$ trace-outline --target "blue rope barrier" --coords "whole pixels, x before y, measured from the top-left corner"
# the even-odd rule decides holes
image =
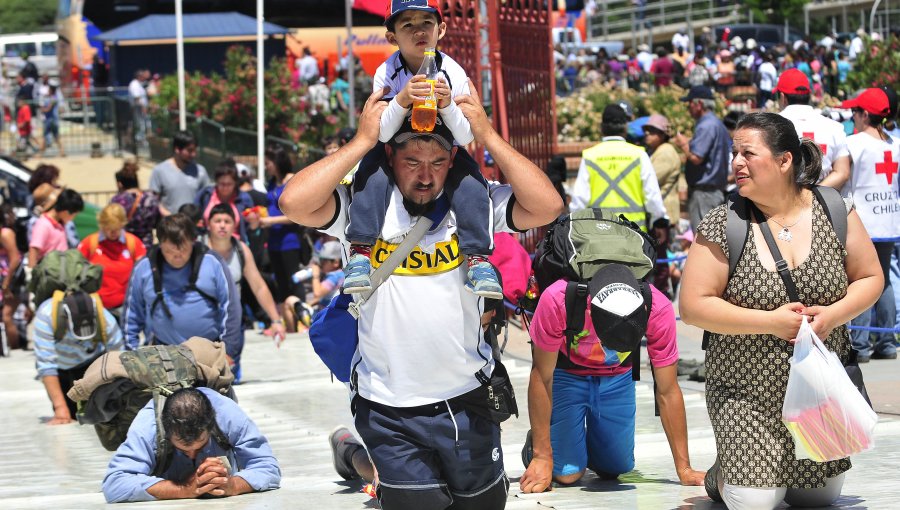
[[[657,258],[655,262],[658,264],[662,264],[684,260],[687,258],[687,255],[681,255],[669,258],[658,259]]]
[[[662,264],[681,261],[686,259],[688,255],[680,255],[675,257],[656,259],[655,262],[657,264]],[[887,243],[887,242],[896,243],[900,243],[900,237],[894,237],[890,238],[871,238],[872,242]],[[532,260],[534,260],[535,254],[531,253],[529,255]]]
[[[874,332],[879,333],[887,333],[900,334],[900,327],[891,328],[887,328],[863,326],[848,325],[848,330],[857,330]],[[518,306],[505,299],[504,302],[505,306],[509,309],[514,311],[518,310]],[[676,316],[676,321],[680,321],[682,320],[680,316]],[[525,311],[529,316],[534,314],[531,312]]]
[[[860,326],[848,325],[848,329],[853,330],[867,331],[879,333],[887,333],[900,334],[900,327],[890,328],[873,327],[865,326]]]

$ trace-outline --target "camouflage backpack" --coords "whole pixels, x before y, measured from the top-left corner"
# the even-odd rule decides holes
[[[139,411],[146,405],[149,400],[153,399],[157,425],[156,444],[156,467],[153,474],[159,476],[166,471],[171,461],[173,450],[171,444],[167,439],[161,421],[161,414],[166,397],[178,389],[197,386],[207,386],[198,367],[193,353],[187,346],[154,345],[120,353],[119,358],[128,375],[132,388],[122,393],[114,405],[118,407],[118,411],[111,420],[101,423],[94,423],[96,432],[103,446],[110,451],[115,451],[126,438],[130,426]],[[212,388],[234,399],[229,382],[228,386]],[[88,423],[80,413],[83,406],[79,406],[79,422]],[[103,398],[101,392],[95,391],[90,398]]]

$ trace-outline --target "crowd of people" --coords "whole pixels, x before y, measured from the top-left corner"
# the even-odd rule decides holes
[[[850,459],[818,462],[799,460],[780,416],[795,338],[804,319],[844,364],[896,358],[896,302],[900,224],[897,94],[888,87],[867,89],[842,103],[852,114],[852,133],[810,107],[823,80],[840,89],[840,56],[828,45],[791,47],[780,56],[749,41],[705,41],[693,55],[673,40],[678,58],[640,47],[634,63],[660,86],[684,80],[689,92],[682,98],[695,122],[692,137],[672,132],[664,111],[649,116],[638,139],[628,132],[634,109],[627,103],[609,103],[602,112],[602,141],[584,151],[573,185],[565,184],[565,161],[558,157],[541,170],[494,131],[475,88],[452,56],[433,50],[447,32],[437,0],[396,0],[384,16],[389,39],[399,50],[380,67],[359,118],[359,128],[322,141],[326,156],[299,171],[283,146],[271,145],[260,165],[268,185],[258,190],[254,170],[227,158],[211,172],[196,162],[197,140],[186,130],[173,135],[172,156],[154,167],[146,190],[139,185],[136,165],[127,162],[115,176],[119,191],[98,215],[99,231],[79,241],[70,226],[85,204],[77,192],[60,186],[58,168],[42,165],[29,182],[33,215],[20,245],[9,213],[0,237],[5,337],[10,347],[34,348],[37,372],[53,408],[52,425],[71,423],[79,410],[70,396],[93,362],[112,351],[183,346],[197,341],[223,351],[235,383],[241,382],[244,330],[259,321],[276,340],[325,316],[349,295],[358,341],[347,354],[354,428],[338,427],[329,439],[338,476],[372,482],[382,508],[504,508],[509,490],[501,443],[501,423],[518,412],[495,336],[506,315],[503,298],[519,303],[530,294],[530,258],[515,236],[552,223],[562,214],[597,208],[650,241],[658,259],[651,279],[613,260],[577,286],[561,278],[541,289],[528,330],[534,343],[527,401],[531,431],[523,438],[521,491],[531,494],[578,482],[589,469],[608,480],[635,469],[635,384],[641,339],[645,336],[660,416],[680,484],[704,485],[709,496],[733,509],[772,509],[782,504],[823,507],[839,498]],[[279,488],[281,471],[264,435],[228,394],[208,388],[184,388],[140,408],[101,482],[107,502],[225,496]],[[691,465],[684,400],[677,381],[676,295],[683,321],[706,330],[707,406],[716,440],[717,460],[707,472]],[[30,304],[22,265],[38,273],[69,250],[104,272],[96,298],[78,290]],[[717,117],[714,88],[740,83],[739,68],[759,77],[760,102],[771,110]],[[631,61],[583,55],[564,59],[565,73],[580,57],[596,79],[630,80]],[[483,146],[505,184],[486,181],[465,146],[473,141]],[[431,99],[439,121],[429,130],[414,128],[411,110]],[[443,76],[432,84],[414,70],[431,57]],[[318,83],[307,54],[297,64],[299,80]],[[92,327],[81,322],[91,305],[97,311]],[[35,325],[32,339],[22,334],[32,314]],[[712,73],[705,53],[717,59]]]
[[[754,39],[731,36],[726,30],[717,41],[712,30],[706,27],[692,45],[685,29],[673,35],[670,45],[652,48],[646,42],[612,56],[602,47],[595,53],[588,49],[574,50],[564,44],[557,44],[554,54],[557,90],[560,95],[566,95],[581,87],[595,83],[635,89],[664,87],[674,84],[684,88],[697,85],[707,85],[722,93],[729,93],[733,86],[744,97],[748,96],[747,87],[751,87],[750,98],[753,106],[762,108],[772,99],[778,74],[789,69],[798,69],[807,76],[811,84],[811,95],[814,102],[820,102],[825,94],[843,98],[853,94],[846,81],[868,37],[879,38],[879,33],[868,34],[861,28],[852,38],[839,41],[837,35],[829,35],[817,41],[807,38],[766,47]]]

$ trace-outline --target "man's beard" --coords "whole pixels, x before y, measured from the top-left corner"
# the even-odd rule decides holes
[[[422,204],[417,203],[405,197],[403,199],[403,206],[411,216],[423,216],[432,212],[435,208],[436,201],[433,199],[426,203]]]

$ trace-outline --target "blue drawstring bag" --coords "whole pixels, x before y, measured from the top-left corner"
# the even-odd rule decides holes
[[[338,380],[346,383],[350,381],[351,367],[352,358],[356,350],[358,341],[357,319],[349,312],[349,307],[353,300],[352,295],[341,292],[331,300],[327,307],[316,313],[309,331],[310,340],[316,353]]]

